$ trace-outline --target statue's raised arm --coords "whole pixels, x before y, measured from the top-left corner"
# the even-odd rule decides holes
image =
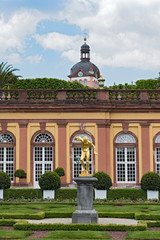
[[[81,141],[82,143],[83,139],[80,137],[76,137],[75,140],[77,141]]]

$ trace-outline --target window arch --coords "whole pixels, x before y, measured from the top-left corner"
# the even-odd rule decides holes
[[[116,174],[115,179],[116,183],[136,183],[137,181],[138,172],[137,165],[137,146],[136,139],[132,134],[128,133],[120,133],[115,139],[115,154],[116,170]]]
[[[15,150],[15,141],[11,134],[7,134],[9,133],[5,134],[0,134],[0,171],[5,172],[10,176],[12,183],[14,180],[14,168]]]
[[[82,167],[81,164],[80,160],[82,148],[81,146],[81,142],[74,139],[77,137],[79,137],[84,138],[85,136],[88,137],[89,141],[92,142],[93,142],[93,137],[88,133],[75,133],[73,137],[71,137],[71,155],[72,163],[71,161],[72,169],[72,177],[78,177],[81,172]],[[89,169],[89,173],[92,174],[93,174],[94,170],[94,159],[93,150],[90,146],[90,152]],[[86,159],[84,159],[85,167],[86,165]]]
[[[50,133],[37,133],[33,138],[33,175],[34,187],[39,187],[39,186],[38,182],[41,175],[48,171],[53,171],[54,167],[54,140]]]

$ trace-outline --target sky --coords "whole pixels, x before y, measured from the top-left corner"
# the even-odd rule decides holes
[[[69,80],[67,76],[70,72],[71,67],[76,63],[80,61],[80,48],[83,43],[84,33],[86,33],[87,39],[87,43],[90,47],[91,62],[99,68],[100,72],[106,80],[104,85],[109,86],[115,84],[133,83],[137,80],[141,79],[158,78],[160,70],[160,0],[0,0],[0,62],[7,62],[15,68],[20,69],[16,73],[24,78],[29,78],[48,77]]]

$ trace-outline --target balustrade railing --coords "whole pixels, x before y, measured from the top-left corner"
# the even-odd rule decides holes
[[[93,89],[67,90],[41,90],[0,90],[0,104],[10,103],[23,104],[45,103],[43,102],[50,103],[59,103],[65,104],[69,103],[76,104],[81,103],[92,104],[90,103],[96,104],[101,103],[105,104],[110,103],[117,103],[115,104],[126,103],[142,103],[146,102],[151,103],[160,103],[160,90],[104,90],[96,89],[98,90]]]

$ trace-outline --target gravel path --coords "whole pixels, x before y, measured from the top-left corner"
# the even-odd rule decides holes
[[[98,220],[98,224],[116,224],[133,225],[137,225],[137,223],[138,221],[134,219],[128,219],[112,218],[99,218]],[[36,223],[34,224],[43,223],[61,223],[68,224],[72,223],[72,219],[70,218],[45,218],[47,219],[37,220],[26,220],[30,223]]]

